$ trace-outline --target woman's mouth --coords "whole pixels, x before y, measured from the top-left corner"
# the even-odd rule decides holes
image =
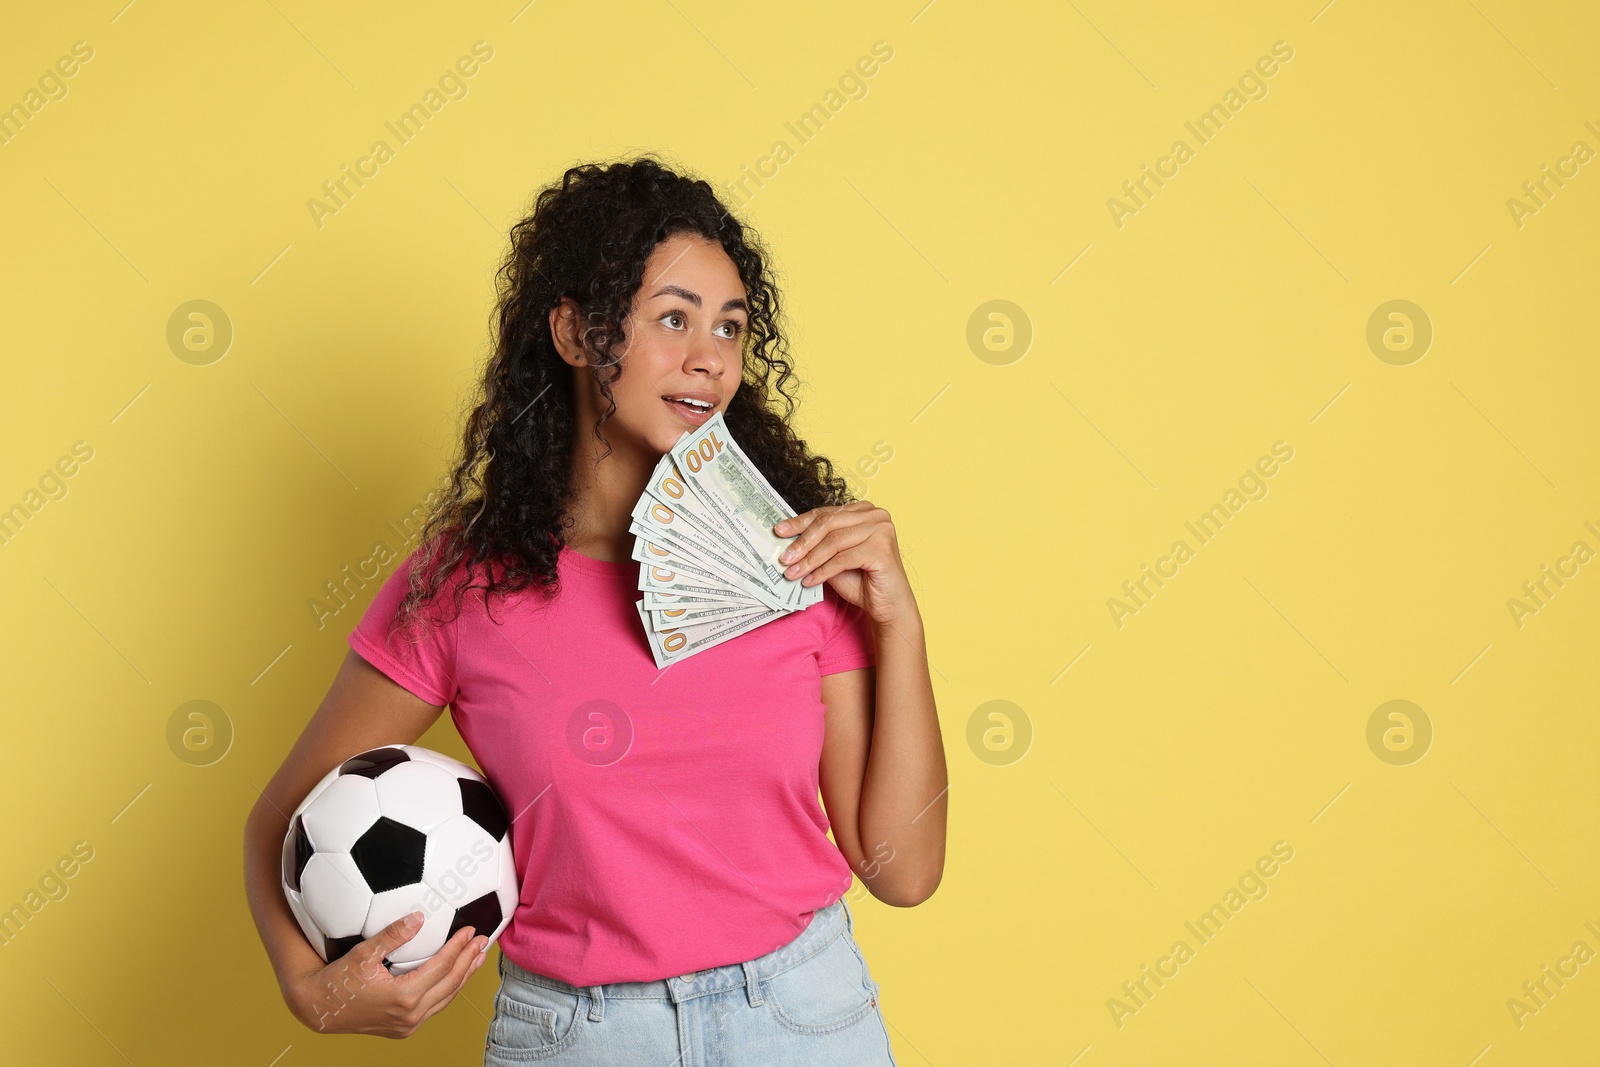
[[[685,394],[674,394],[661,399],[679,416],[691,425],[698,426],[707,421],[716,410],[716,403],[706,398]]]

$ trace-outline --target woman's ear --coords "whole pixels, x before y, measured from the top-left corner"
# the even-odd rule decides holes
[[[562,360],[575,368],[585,366],[587,362],[585,353],[578,341],[578,328],[579,314],[577,304],[569,297],[563,297],[550,313],[550,327],[553,341]]]

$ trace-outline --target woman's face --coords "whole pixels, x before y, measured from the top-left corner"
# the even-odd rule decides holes
[[[633,446],[655,458],[670,450],[684,432],[694,429],[728,406],[741,382],[744,335],[750,318],[745,291],[736,266],[720,245],[693,234],[680,234],[659,243],[647,260],[640,288],[635,294],[619,352],[622,374],[610,385],[617,409],[601,430],[617,449]],[[564,360],[577,367],[580,351],[570,342],[581,331],[576,314],[564,306],[553,310],[551,322]],[[587,418],[590,425],[601,409],[598,390],[586,369],[578,373],[580,397],[589,397]]]

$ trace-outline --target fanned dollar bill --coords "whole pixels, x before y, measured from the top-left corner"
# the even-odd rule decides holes
[[[776,536],[772,527],[795,514],[733,440],[719,411],[703,425],[684,434],[670,452],[662,456],[633,512],[634,558],[642,564],[639,588],[643,595],[636,605],[658,669],[823,600],[822,585],[806,586],[785,577],[778,557],[793,539]]]

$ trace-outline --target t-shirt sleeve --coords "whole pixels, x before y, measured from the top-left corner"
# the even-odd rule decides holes
[[[435,600],[420,612],[410,630],[389,632],[399,606],[409,587],[409,575],[420,550],[413,550],[386,580],[347,639],[351,649],[398,684],[431,705],[442,706],[452,703],[459,692],[456,682],[457,620],[439,621],[453,600],[452,582],[443,584]]]
[[[832,606],[834,617],[819,657],[819,671],[822,676],[875,665],[874,629],[870,618],[860,609],[838,597],[831,586],[824,586],[825,597]]]

